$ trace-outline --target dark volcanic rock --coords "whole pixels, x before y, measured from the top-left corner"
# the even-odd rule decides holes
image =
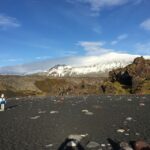
[[[89,141],[89,139],[88,135],[80,135],[77,134],[73,135],[69,135],[66,139],[61,145],[58,149],[59,150],[84,150],[86,146]]]
[[[146,94],[150,93],[150,60],[146,60],[142,57],[139,57],[135,59],[132,64],[129,65],[124,68],[120,68],[109,72],[109,79],[112,83],[117,82],[118,82],[123,85],[124,85],[124,88],[129,89],[131,93],[139,93]]]
[[[140,140],[142,141],[137,141],[135,144],[135,150],[150,150],[150,145],[144,141]]]

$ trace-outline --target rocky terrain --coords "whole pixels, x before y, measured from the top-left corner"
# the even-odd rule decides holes
[[[85,150],[111,150],[120,150],[118,143],[124,141],[128,142],[132,142],[136,140],[143,139],[148,142],[150,142],[150,115],[149,111],[150,105],[150,96],[131,95],[121,96],[113,96],[109,95],[105,96],[87,96],[73,97],[69,96],[65,97],[37,97],[15,98],[8,99],[6,107],[6,111],[0,113],[0,149],[3,150],[56,150],[61,147],[66,138],[70,135],[81,135],[85,137],[88,137],[85,144]],[[58,149],[61,150],[65,150],[63,149]]]
[[[91,77],[70,77],[56,78],[43,75],[14,76],[10,75],[0,75],[0,91],[4,93],[7,98],[6,111],[0,113],[0,149],[5,150],[63,150],[62,148],[66,139],[69,135],[77,137],[81,136],[87,138],[86,143],[84,145],[86,150],[120,150],[119,144],[123,141],[130,143],[140,139],[143,139],[150,143],[150,117],[149,113],[150,101],[150,60],[146,60],[142,57],[134,59],[133,63],[123,68],[116,69],[109,72],[109,78]]]
[[[45,75],[36,75],[38,74],[22,76],[10,75],[0,75],[0,89],[1,93],[4,93],[7,97],[28,96],[51,96],[74,95],[89,95],[112,94],[150,94],[150,60],[147,60],[142,57],[137,57],[133,62],[133,63],[123,68],[115,69],[109,72],[109,77],[101,78],[103,77],[52,77]]]
[[[0,76],[0,89],[1,93],[3,93],[8,97],[36,96],[52,96],[57,95],[55,96],[68,95],[85,95],[96,94],[96,95],[100,93],[100,86],[104,79],[102,78],[88,78],[90,77],[84,78],[53,78],[45,76],[31,75],[33,76]]]
[[[109,75],[109,79],[113,85],[115,83],[121,84],[124,89],[128,89],[130,93],[146,94],[150,94],[150,61],[149,59],[147,60],[142,57],[137,57],[133,62],[133,63],[123,68],[118,69],[111,71],[110,71]]]

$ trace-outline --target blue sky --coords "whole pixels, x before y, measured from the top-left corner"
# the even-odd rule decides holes
[[[150,55],[150,0],[0,0],[0,53],[1,51],[0,60],[0,66],[16,65],[34,61],[40,61],[45,59],[69,56],[75,56],[100,55],[111,52],[117,52],[144,55]]]

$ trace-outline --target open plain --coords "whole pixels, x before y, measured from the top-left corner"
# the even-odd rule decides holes
[[[132,141],[140,139],[144,139],[150,143],[150,95],[129,95],[119,96],[103,95],[101,96],[92,96],[70,97],[72,96],[64,97],[36,97],[14,98],[8,99],[6,109],[6,111],[0,113],[0,149],[3,150],[57,150],[66,137],[71,134],[81,134],[89,136],[89,141],[95,142],[99,144],[97,149],[106,149],[110,146],[108,138],[114,141]]]

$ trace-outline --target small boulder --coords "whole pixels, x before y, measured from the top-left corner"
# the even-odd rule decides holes
[[[120,150],[133,150],[133,148],[126,142],[121,142],[120,145]]]
[[[58,150],[81,150],[85,149],[85,148],[89,141],[89,137],[88,134],[82,135],[84,134],[78,134],[80,135],[76,134],[72,134],[70,135],[69,135],[61,145]]]
[[[92,141],[88,143],[87,148],[90,149],[94,150],[95,149],[100,148],[100,144],[96,142]]]

